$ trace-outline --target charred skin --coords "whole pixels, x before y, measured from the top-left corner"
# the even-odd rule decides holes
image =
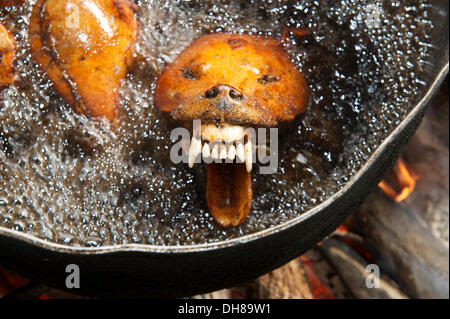
[[[136,41],[138,26],[133,5],[127,0],[38,0],[34,7],[30,21],[29,34],[31,49],[34,58],[53,83],[55,88],[77,112],[96,117],[105,117],[114,123],[118,120],[117,106],[119,97],[119,88],[129,66],[132,62],[134,53],[134,45]]]
[[[202,132],[202,137],[211,142],[216,139],[215,135],[226,135],[231,131],[233,136],[240,136],[240,129],[247,127],[275,127],[282,123],[293,119],[305,110],[309,99],[309,87],[305,79],[290,60],[280,41],[270,38],[246,35],[220,33],[202,37],[194,42],[181,53],[173,63],[166,66],[157,82],[154,98],[155,106],[175,120],[188,127],[193,120],[201,120],[203,125],[208,124],[207,130],[215,134]],[[250,174],[251,164],[237,162],[228,164],[209,164],[208,169],[206,199],[211,214],[219,224],[225,227],[240,225],[246,218],[251,208],[252,194],[251,178]],[[191,151],[194,143],[198,151],[199,144],[191,142]],[[233,153],[240,149],[235,147]]]
[[[14,82],[14,78],[13,63],[14,65],[16,47],[14,39],[7,29],[0,23],[0,89],[10,86]]]

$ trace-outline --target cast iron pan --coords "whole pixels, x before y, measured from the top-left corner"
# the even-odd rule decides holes
[[[439,87],[448,71],[448,1],[433,1],[434,6],[429,13],[435,26],[431,41],[433,46],[432,63],[425,71],[427,85],[417,103],[403,120],[373,153],[370,158],[342,189],[322,203],[309,211],[285,223],[250,235],[215,243],[184,246],[156,246],[141,244],[135,244],[95,247],[74,247],[45,241],[22,232],[0,227],[0,264],[16,271],[31,279],[65,290],[66,266],[70,264],[79,265],[81,274],[81,288],[72,292],[93,296],[116,297],[181,297],[233,286],[259,276],[280,266],[297,257],[315,245],[336,229],[353,211],[377,184],[387,170],[396,160],[403,147],[419,125],[430,99]]]

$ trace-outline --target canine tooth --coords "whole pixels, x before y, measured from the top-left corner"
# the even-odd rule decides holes
[[[240,126],[224,126],[222,129],[222,139],[227,142],[233,142],[239,140],[241,140],[244,136],[245,132],[245,128]]]
[[[237,143],[236,150],[236,155],[241,164],[245,162],[245,154],[244,147],[242,143]]]
[[[209,158],[211,154],[209,144],[207,143],[205,143],[203,147],[202,152],[203,159],[205,159]]]
[[[195,160],[197,156],[201,153],[202,149],[200,148],[202,147],[201,142],[198,138],[194,136],[191,141],[191,145],[189,151],[189,166],[191,169],[194,165]]]
[[[245,161],[247,172],[250,173],[252,169],[253,160],[252,151],[252,145],[251,141],[248,141],[245,145]]]
[[[220,157],[220,159],[225,160],[227,157],[227,153],[226,146],[225,144],[221,144]]]
[[[228,159],[232,161],[235,159],[236,155],[236,149],[234,145],[232,145],[229,147],[228,154]]]
[[[217,144],[215,144],[212,149],[211,154],[212,159],[217,160],[219,157],[219,149],[218,151],[219,145]]]

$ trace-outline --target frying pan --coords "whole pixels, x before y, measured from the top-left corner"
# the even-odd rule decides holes
[[[0,227],[0,264],[16,271],[33,280],[65,290],[66,266],[74,263],[80,267],[80,288],[72,292],[91,296],[114,297],[182,297],[232,286],[250,280],[279,267],[307,251],[332,232],[349,216],[371,190],[376,186],[390,166],[395,162],[401,151],[420,123],[430,99],[436,91],[448,72],[448,1],[436,0],[430,10],[430,18],[434,23],[431,40],[432,48],[432,63],[426,67],[424,74],[427,85],[410,112],[373,153],[369,159],[341,190],[316,207],[282,224],[245,236],[215,243],[181,246],[162,246],[135,244],[95,247],[75,247],[48,242],[22,232]]]

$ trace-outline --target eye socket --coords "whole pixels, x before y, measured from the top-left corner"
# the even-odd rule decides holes
[[[182,70],[182,74],[185,79],[192,80],[196,80],[198,79],[198,75],[191,69],[187,67]]]
[[[277,82],[280,80],[279,77],[272,75],[265,74],[265,75],[257,80],[259,82],[263,84],[265,84]]]

